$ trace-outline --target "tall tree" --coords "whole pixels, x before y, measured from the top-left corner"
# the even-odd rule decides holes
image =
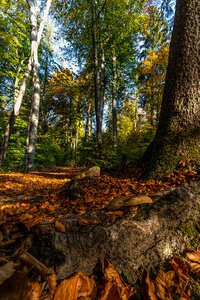
[[[39,28],[38,30],[32,23],[34,20],[31,20],[32,29],[31,30],[31,53],[29,57],[27,67],[24,74],[23,78],[20,83],[21,83],[20,87],[18,88],[19,90],[15,95],[13,108],[10,116],[8,125],[6,126],[3,143],[2,147],[0,150],[0,164],[1,166],[6,156],[6,152],[8,147],[11,134],[17,117],[19,113],[20,109],[22,103],[26,88],[28,79],[32,69],[33,69],[34,76],[33,77],[35,81],[38,85],[38,79],[36,80],[37,75],[36,77],[37,72],[35,67],[37,64],[37,51],[38,46],[40,43],[47,18],[52,0],[47,0],[46,5],[43,11]],[[32,19],[33,19],[33,14],[31,11]],[[35,1],[32,1],[33,5]]]
[[[176,5],[176,10],[173,30],[170,47],[169,59],[161,110],[158,128],[154,139],[147,150],[144,156],[144,161],[148,162],[148,169],[146,175],[153,177],[163,177],[165,174],[174,170],[181,159],[187,159],[200,160],[200,105],[200,42],[200,4],[199,0],[177,0]]]

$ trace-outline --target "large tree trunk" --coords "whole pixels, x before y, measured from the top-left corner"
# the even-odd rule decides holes
[[[170,48],[169,60],[164,91],[159,123],[156,135],[146,152],[143,159],[148,163],[149,168],[146,174],[150,177],[162,177],[167,173],[173,171],[176,167],[178,162],[183,159],[188,159],[199,160],[200,158],[200,92],[200,42],[200,4],[199,0],[177,0],[175,19]]]

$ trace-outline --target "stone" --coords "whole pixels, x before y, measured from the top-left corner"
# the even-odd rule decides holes
[[[100,167],[98,166],[93,166],[95,167],[92,167],[86,172],[86,176],[91,177],[99,177],[100,175]]]

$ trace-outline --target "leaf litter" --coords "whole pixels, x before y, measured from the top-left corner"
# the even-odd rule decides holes
[[[120,300],[133,299],[137,292],[134,286],[127,285],[107,258],[102,259],[102,274],[101,283],[93,276],[89,278],[80,272],[76,273],[60,282],[56,278],[56,274],[53,269],[49,268],[28,253],[30,246],[28,238],[20,244],[22,237],[34,227],[41,223],[51,223],[51,229],[62,233],[66,230],[62,221],[71,214],[77,214],[81,215],[79,224],[106,224],[114,222],[119,218],[123,217],[126,213],[131,211],[137,214],[137,206],[146,203],[154,203],[150,196],[168,189],[172,189],[196,176],[196,171],[183,169],[178,172],[168,175],[165,181],[143,181],[129,178],[131,176],[117,177],[104,173],[97,177],[85,177],[85,168],[74,168],[60,167],[40,172],[35,172],[27,174],[10,172],[0,174],[0,250],[2,254],[0,258],[0,299],[27,299],[31,300],[40,299],[70,300],[81,299]],[[141,285],[143,299],[154,299],[169,300],[174,299],[189,300],[191,295],[190,280],[190,271],[200,276],[200,250],[187,253],[187,260],[175,256],[170,260],[171,270],[165,272],[161,269],[154,280],[150,278],[146,270],[144,270]],[[69,199],[67,193],[75,177],[80,183],[80,199]],[[84,216],[86,212],[102,210],[106,213],[104,220],[88,218]],[[15,252],[9,255],[9,251],[3,252],[17,243],[21,246],[14,247]],[[41,227],[46,231],[45,226]]]

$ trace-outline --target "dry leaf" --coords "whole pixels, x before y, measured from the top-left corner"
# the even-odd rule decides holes
[[[105,258],[104,258],[102,262],[102,271],[107,282],[104,288],[104,292],[101,297],[100,300],[107,300],[116,299],[114,298],[110,298],[111,296],[109,295],[119,295],[119,298],[115,298],[118,299],[126,300],[137,292],[135,290],[132,286],[126,284],[122,279],[119,274],[111,263]]]
[[[144,270],[142,278],[142,295],[143,293],[144,300],[156,300],[158,299],[155,293],[155,286],[153,282],[147,274],[147,272],[148,271]]]
[[[34,218],[33,215],[29,214],[30,213],[26,213],[22,215],[19,217],[20,222],[24,223],[26,221]]]
[[[168,271],[166,274],[164,271],[160,270],[156,278],[156,294],[159,298],[164,300],[164,299],[168,300],[167,299],[173,300],[172,296],[171,295],[173,288],[175,284],[174,280],[175,276],[175,272],[173,271]]]
[[[64,280],[63,280],[57,288],[54,296],[54,300],[76,300],[80,297],[90,297],[91,300],[95,300],[96,298],[96,285],[93,279],[91,279],[86,276],[80,272],[78,273],[77,273],[71,277]]]
[[[59,232],[64,233],[65,231],[65,224],[64,226],[61,222],[57,221],[55,223],[55,227]]]
[[[98,225],[102,223],[98,220],[90,219],[82,218],[79,220],[79,224],[85,224],[94,225]]]
[[[29,285],[29,289],[27,293],[27,299],[30,300],[39,300],[40,298],[41,292],[42,294],[43,285],[41,283],[37,282],[29,282],[28,285]]]
[[[200,264],[196,263],[189,262],[190,267],[192,272],[195,273],[200,276]]]
[[[47,278],[46,276],[49,286],[49,294],[52,295],[53,295],[56,289],[57,284],[56,279],[56,275],[57,274],[53,273],[49,275],[47,275]]]
[[[187,258],[191,260],[200,264],[200,250],[195,251],[197,252],[189,252],[186,254]]]

